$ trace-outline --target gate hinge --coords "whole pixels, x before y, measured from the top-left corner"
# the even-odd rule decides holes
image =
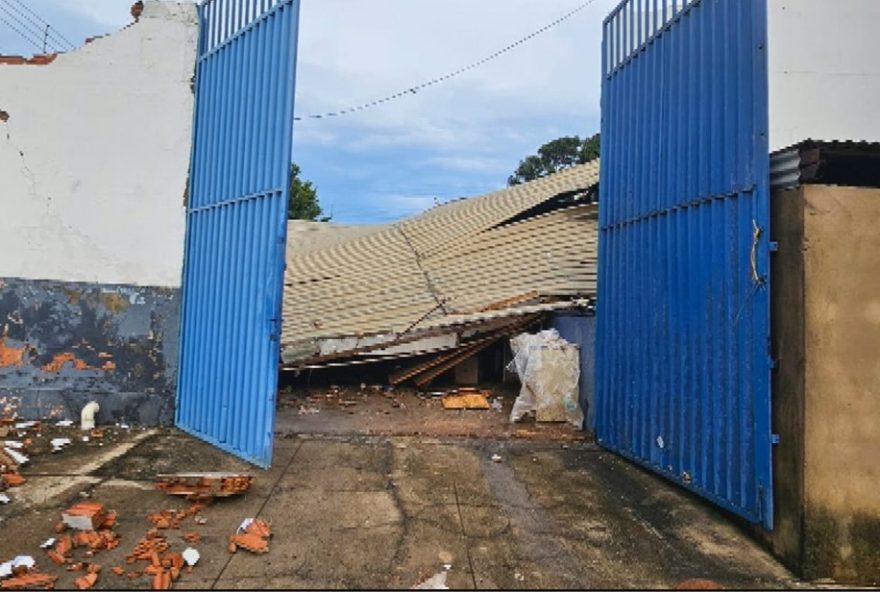
[[[770,441],[772,445],[777,445],[780,443],[781,439],[780,440],[780,436],[781,435],[773,433],[775,434],[771,434]]]
[[[770,252],[778,252],[779,248],[779,243],[776,241],[769,241],[769,248]]]

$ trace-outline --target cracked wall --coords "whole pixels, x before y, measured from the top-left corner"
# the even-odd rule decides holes
[[[191,83],[194,76],[199,22],[194,4],[149,1],[139,22],[52,59],[0,59],[0,414],[15,413],[26,418],[77,416],[83,403],[93,399],[102,404],[99,419],[165,425],[173,419],[186,210],[181,200],[187,189],[194,100]]]

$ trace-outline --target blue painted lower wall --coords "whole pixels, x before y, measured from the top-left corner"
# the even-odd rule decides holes
[[[556,329],[565,340],[580,346],[580,363],[581,373],[579,387],[579,400],[585,416],[585,422],[584,429],[591,433],[595,432],[594,380],[595,376],[595,354],[596,318],[592,313],[582,312],[564,312],[551,315],[549,322],[550,327]]]
[[[180,289],[116,285],[107,285],[1,278],[0,283],[0,415],[16,414],[26,419],[78,418],[83,405],[93,399],[100,404],[99,422],[124,422],[142,425],[169,425],[173,424],[180,311]]]

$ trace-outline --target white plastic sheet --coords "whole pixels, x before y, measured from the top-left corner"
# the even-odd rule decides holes
[[[578,401],[578,387],[580,376],[579,347],[563,339],[555,329],[533,334],[522,334],[510,339],[514,357],[508,369],[517,373],[522,384],[521,391],[514,404],[510,419],[511,423],[520,422],[526,415],[535,414],[537,421],[556,422],[567,422],[579,428],[583,425],[584,416]]]

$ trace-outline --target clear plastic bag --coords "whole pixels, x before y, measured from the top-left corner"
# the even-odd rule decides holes
[[[534,413],[538,422],[567,422],[578,428],[583,426],[584,415],[578,401],[578,388],[580,376],[579,347],[562,339],[555,328],[535,334],[521,334],[511,339],[511,346],[514,356],[507,370],[516,371],[523,386],[514,404],[510,418],[511,423],[519,422],[527,415]]]

